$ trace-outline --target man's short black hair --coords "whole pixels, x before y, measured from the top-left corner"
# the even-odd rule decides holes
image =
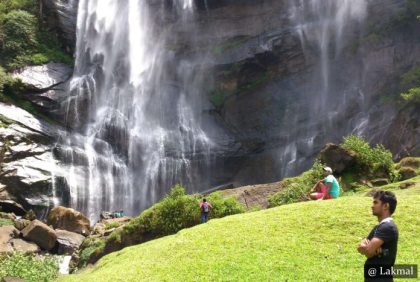
[[[203,202],[206,202],[206,198],[203,198]]]
[[[393,214],[396,208],[397,202],[397,200],[395,195],[393,192],[389,191],[378,190],[373,194],[373,198],[376,199],[380,200],[383,203],[388,203],[389,205],[389,210],[391,215]]]

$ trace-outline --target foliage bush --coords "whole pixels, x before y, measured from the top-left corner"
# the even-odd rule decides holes
[[[13,225],[13,221],[10,219],[0,218],[0,227],[3,226],[9,225]]]
[[[269,198],[269,206],[272,207],[298,202],[304,200],[305,198],[304,196],[309,193],[314,184],[323,177],[323,166],[319,160],[316,160],[310,170],[306,171],[299,176],[291,178],[284,179],[284,188],[279,192],[275,194]]]
[[[102,252],[105,245],[105,241],[103,239],[95,238],[88,238],[90,239],[85,239],[80,249],[80,254],[79,267],[85,267],[89,262],[89,260],[93,255],[98,254]]]
[[[353,135],[349,135],[351,136],[344,137],[344,142],[342,143],[342,147],[348,150],[354,151],[357,155],[356,159],[357,159],[358,166],[357,168],[360,172],[373,174],[379,171],[383,171],[388,174],[393,172],[394,163],[392,157],[392,153],[388,150],[382,145],[378,143],[373,149],[365,140],[360,137]]]
[[[194,226],[200,223],[200,214],[199,203],[203,196],[198,194],[190,195],[185,194],[185,188],[178,184],[172,188],[169,194],[160,201],[134,218],[126,225],[113,231],[107,239],[104,246],[100,245],[95,247],[94,244],[81,246],[82,252],[85,257],[81,262],[89,261],[91,256],[97,256],[96,259],[106,254],[120,249],[127,246],[137,244],[163,236],[173,234],[182,229]],[[245,208],[237,201],[233,198],[223,198],[219,192],[214,192],[205,197],[214,206],[209,215],[210,218],[220,218],[229,215],[245,212]],[[83,263],[79,263],[79,267],[83,267]],[[84,248],[90,248],[85,252]]]
[[[52,281],[56,279],[58,275],[58,262],[56,258],[47,255],[43,257],[38,257],[34,255],[28,255],[21,253],[16,252],[10,255],[6,255],[0,256],[0,281],[5,277],[14,277],[23,279],[28,282],[35,281],[33,282],[46,281]]]
[[[17,69],[27,65],[37,65],[46,63],[50,61],[56,61],[68,64],[72,64],[73,60],[70,55],[63,52],[61,44],[54,35],[43,29],[40,23],[37,7],[38,7],[38,1],[32,0],[2,0],[0,4],[0,53],[1,57],[0,62],[8,71]]]
[[[416,104],[420,104],[420,87],[415,87],[417,88],[412,88],[408,90],[409,91],[405,93],[401,93],[401,96],[404,101]]]

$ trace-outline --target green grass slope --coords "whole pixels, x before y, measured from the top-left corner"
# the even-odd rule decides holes
[[[360,195],[353,195],[335,200],[297,203],[251,213],[237,215],[210,221],[206,224],[183,230],[176,234],[125,249],[102,258],[95,266],[79,274],[61,277],[59,281],[363,281],[363,264],[366,259],[355,250],[361,238],[367,236],[371,229],[377,222],[375,217],[371,215],[371,198]],[[417,182],[416,187],[397,191],[398,204],[394,219],[399,228],[400,234],[397,264],[420,264],[420,186]]]

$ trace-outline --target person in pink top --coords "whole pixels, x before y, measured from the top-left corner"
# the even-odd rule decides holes
[[[204,198],[200,203],[201,217],[201,223],[206,223],[208,220],[208,214],[210,210],[211,209],[213,208],[211,204]]]

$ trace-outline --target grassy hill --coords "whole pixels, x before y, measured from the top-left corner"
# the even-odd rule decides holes
[[[87,269],[80,274],[61,277],[58,281],[241,281],[362,281],[364,257],[355,250],[359,241],[368,234],[377,221],[371,214],[371,206],[372,198],[359,194],[340,198],[336,200],[297,203],[261,211],[231,216],[220,219],[211,220],[206,224],[183,230],[174,235],[151,241],[140,245],[129,247],[104,257],[93,267]],[[397,191],[398,205],[393,217],[400,230],[399,246],[396,263],[405,264],[420,264],[420,219],[419,215],[420,199],[420,186],[418,176],[416,187]]]

